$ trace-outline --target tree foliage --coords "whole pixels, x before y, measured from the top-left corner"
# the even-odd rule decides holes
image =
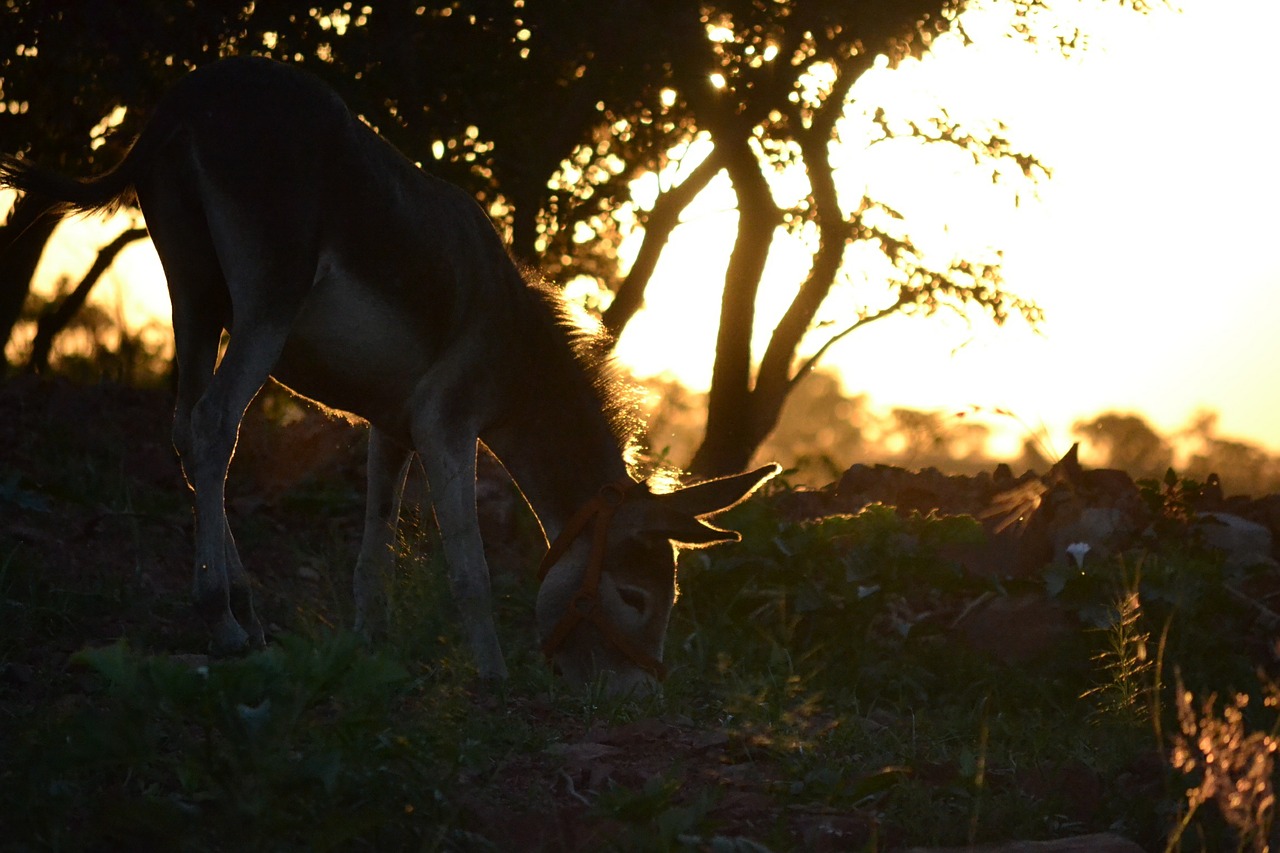
[[[964,151],[978,167],[1032,181],[1046,170],[1008,138],[999,122],[963,125],[941,109],[929,116],[908,115],[859,92],[869,73],[919,57],[943,34],[966,40],[965,11],[978,6],[1007,9],[1009,34],[1034,40],[1050,29],[1036,23],[1048,8],[1037,0],[718,0],[697,4],[644,0],[527,3],[523,0],[465,0],[419,5],[372,1],[315,7],[294,3],[175,4],[144,0],[77,4],[9,0],[0,9],[0,147],[75,173],[93,172],[113,164],[167,86],[187,70],[227,54],[257,53],[301,64],[333,85],[357,113],[413,159],[473,192],[508,236],[517,258],[536,263],[556,282],[589,275],[608,293],[602,321],[616,336],[643,303],[645,289],[682,211],[721,172],[731,179],[739,219],[725,278],[705,441],[690,466],[706,474],[741,468],[775,425],[787,396],[837,340],[870,322],[898,313],[977,310],[999,323],[1014,315],[1036,323],[1040,310],[1002,289],[999,253],[947,258],[923,251],[889,200],[839,188],[833,163],[834,146],[856,151],[903,137]],[[784,230],[804,236],[813,256],[763,353],[752,353],[756,298],[775,237]],[[852,263],[881,258],[866,274],[877,295],[833,328],[815,329],[820,309]],[[698,140],[709,153],[644,207],[631,196],[635,177],[661,171]],[[0,331],[12,325],[3,307],[24,295],[34,261],[0,282]],[[804,176],[807,187],[798,200],[780,200],[773,183],[781,173]],[[617,245],[637,225],[644,238],[634,264],[619,268]],[[0,236],[0,258],[34,217],[16,210]],[[1079,40],[1075,30],[1058,26],[1051,34],[1066,51]]]

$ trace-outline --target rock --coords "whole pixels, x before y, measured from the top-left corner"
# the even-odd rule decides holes
[[[975,576],[998,578],[1036,578],[1049,562],[1067,560],[1066,547],[1076,543],[1088,543],[1095,559],[1104,558],[1130,544],[1135,534],[1147,525],[1149,513],[1133,480],[1123,471],[1106,469],[1086,470],[1080,465],[1076,445],[1043,476],[1028,471],[1016,478],[1006,464],[976,476],[947,476],[932,468],[916,472],[883,465],[854,465],[845,472],[830,499],[834,511],[856,513],[869,503],[884,503],[904,514],[972,515],[981,521],[988,535],[986,543],[949,546],[942,555]]]
[[[1271,532],[1273,549],[1272,558],[1280,558],[1280,553],[1276,552],[1277,537],[1280,536],[1280,494],[1270,494],[1255,499],[1251,499],[1248,505],[1237,514],[1263,525]]]
[[[873,837],[874,824],[867,817],[858,815],[837,815],[808,816],[800,821],[798,829],[803,841],[803,849],[817,853],[837,853],[837,851],[865,850]]]
[[[572,764],[589,764],[604,758],[616,756],[624,752],[620,748],[600,743],[588,742],[586,743],[558,743],[550,745],[543,751],[548,754],[560,757]]]
[[[0,664],[0,682],[22,687],[31,684],[35,677],[35,670],[31,665],[19,663]]]
[[[931,848],[917,847],[904,849],[900,853],[1144,853],[1143,848],[1132,841],[1112,833],[1097,833],[1069,838],[1043,841],[1023,841],[955,847],[937,847]]]
[[[1207,546],[1224,552],[1227,568],[1248,568],[1260,565],[1278,566],[1271,554],[1272,538],[1270,531],[1260,524],[1229,513],[1218,512],[1198,513],[1195,527]]]
[[[837,511],[833,508],[832,495],[824,491],[798,488],[779,492],[773,499],[774,507],[782,518],[789,522],[795,523],[828,517]]]
[[[1099,772],[1082,762],[1070,760],[1060,764],[1043,764],[1025,767],[1014,771],[1013,775],[1017,789],[1033,799],[1050,805],[1054,814],[1060,814],[1081,826],[1098,825],[1101,809],[1105,794],[1103,777]]]
[[[1076,630],[1059,604],[1039,592],[1026,592],[1007,596],[990,595],[970,606],[957,620],[953,630],[970,646],[1010,665],[1026,663],[1061,645],[1062,640]]]
[[[1106,559],[1120,547],[1133,532],[1122,511],[1114,507],[1084,507],[1077,518],[1052,530],[1053,560],[1055,564],[1069,564],[1075,562],[1067,549],[1081,543],[1088,545],[1088,553],[1094,554],[1096,559]]]

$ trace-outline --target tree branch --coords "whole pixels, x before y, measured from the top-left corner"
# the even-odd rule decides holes
[[[86,302],[89,292],[109,267],[119,252],[129,244],[148,235],[145,228],[128,228],[100,250],[91,268],[68,296],[54,309],[46,309],[38,321],[36,334],[32,344],[32,351],[26,367],[30,372],[40,372],[48,368],[53,339],[65,328]]]
[[[789,382],[789,387],[793,387],[815,368],[829,349],[841,340],[856,330],[899,311],[912,301],[906,293],[900,293],[899,297],[892,305],[870,314],[862,316],[854,323],[829,339],[812,355],[801,364]]]
[[[725,133],[717,137],[727,156],[726,167],[733,182],[739,215],[736,238],[726,271],[711,388],[709,395],[706,434],[689,467],[699,475],[721,474],[744,467],[750,453],[760,440],[753,433],[751,381],[751,345],[756,298],[774,234],[781,221],[781,212],[776,206],[761,163],[749,141],[749,128],[739,135]]]
[[[671,234],[680,221],[681,213],[725,166],[725,157],[718,145],[680,184],[665,191],[659,195],[646,219],[643,243],[628,275],[620,285],[613,301],[602,317],[603,325],[613,340],[617,339],[626,325],[643,304],[644,293]]]
[[[18,199],[4,225],[0,227],[0,377],[9,366],[3,357],[3,351],[21,314],[23,306],[29,293],[32,277],[59,218],[49,213],[49,203],[23,193]]]
[[[830,292],[843,261],[851,231],[841,209],[828,147],[836,124],[855,81],[874,64],[872,59],[860,53],[837,64],[837,80],[820,109],[811,112],[809,128],[804,128],[798,104],[789,104],[788,112],[808,175],[811,189],[810,204],[812,220],[819,230],[819,242],[809,273],[777,325],[760,363],[754,394],[757,398],[753,411],[759,421],[753,426],[758,433],[767,434],[776,424],[787,395],[803,371],[793,380],[791,369],[799,344],[812,325],[818,311]]]

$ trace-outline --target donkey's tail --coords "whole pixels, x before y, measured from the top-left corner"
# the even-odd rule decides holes
[[[82,180],[39,168],[29,161],[9,155],[0,155],[0,187],[15,189],[47,202],[58,216],[76,212],[111,212],[134,201],[134,180],[133,157],[129,156],[112,170],[100,176]]]
[[[9,188],[28,193],[50,205],[51,211],[58,214],[101,212],[111,213],[123,206],[136,204],[135,188],[137,179],[150,169],[157,154],[173,137],[178,130],[177,121],[161,107],[134,141],[125,157],[109,171],[91,178],[79,179],[38,167],[30,161],[9,155],[0,155],[0,188]]]

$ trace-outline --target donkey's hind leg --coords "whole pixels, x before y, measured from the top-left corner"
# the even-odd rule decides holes
[[[414,453],[393,440],[377,427],[371,427],[369,437],[367,476],[367,497],[363,536],[354,574],[355,630],[369,639],[385,629],[388,619],[387,588],[394,569],[395,557],[394,549],[402,494],[408,469]]]
[[[190,448],[182,464],[195,495],[196,523],[196,552],[193,596],[196,608],[207,623],[212,636],[212,650],[216,655],[242,651],[250,641],[262,643],[261,629],[253,613],[250,588],[225,516],[225,480],[245,410],[267,379],[279,357],[287,335],[287,324],[246,319],[233,331],[221,363],[190,413]],[[246,617],[255,636],[248,635],[232,614],[232,603]]]
[[[208,298],[201,305],[195,293],[174,294],[174,325],[178,380],[173,430],[173,440],[190,487],[196,492],[196,483],[191,470],[195,460],[192,415],[197,403],[207,392],[213,376],[222,329],[221,313]],[[201,603],[200,612],[209,620],[210,600],[221,603],[214,621],[215,647],[220,651],[229,651],[243,647],[246,642],[255,646],[263,646],[265,639],[253,606],[251,586],[224,516],[223,566],[225,570],[226,592],[222,590],[222,577],[197,570],[194,581],[193,599]],[[238,630],[237,615],[247,633],[243,641]],[[214,266],[212,274],[221,277]]]
[[[213,380],[222,331],[230,318],[230,295],[219,259],[209,234],[204,213],[193,196],[158,190],[146,183],[138,191],[148,219],[148,228],[165,271],[172,305],[178,382],[172,437],[189,486],[197,496],[209,489],[197,462],[207,451],[196,452],[200,443],[193,429],[193,414],[199,402],[207,395]],[[262,645],[264,636],[253,609],[251,587],[225,520],[201,519],[197,512],[197,540],[213,538],[210,527],[219,532],[220,546],[198,544],[198,557],[192,592],[199,613],[210,626],[216,652],[237,651],[249,643]],[[182,174],[158,174],[156,186],[169,187],[180,181]],[[233,606],[248,629],[247,634],[233,615]]]

